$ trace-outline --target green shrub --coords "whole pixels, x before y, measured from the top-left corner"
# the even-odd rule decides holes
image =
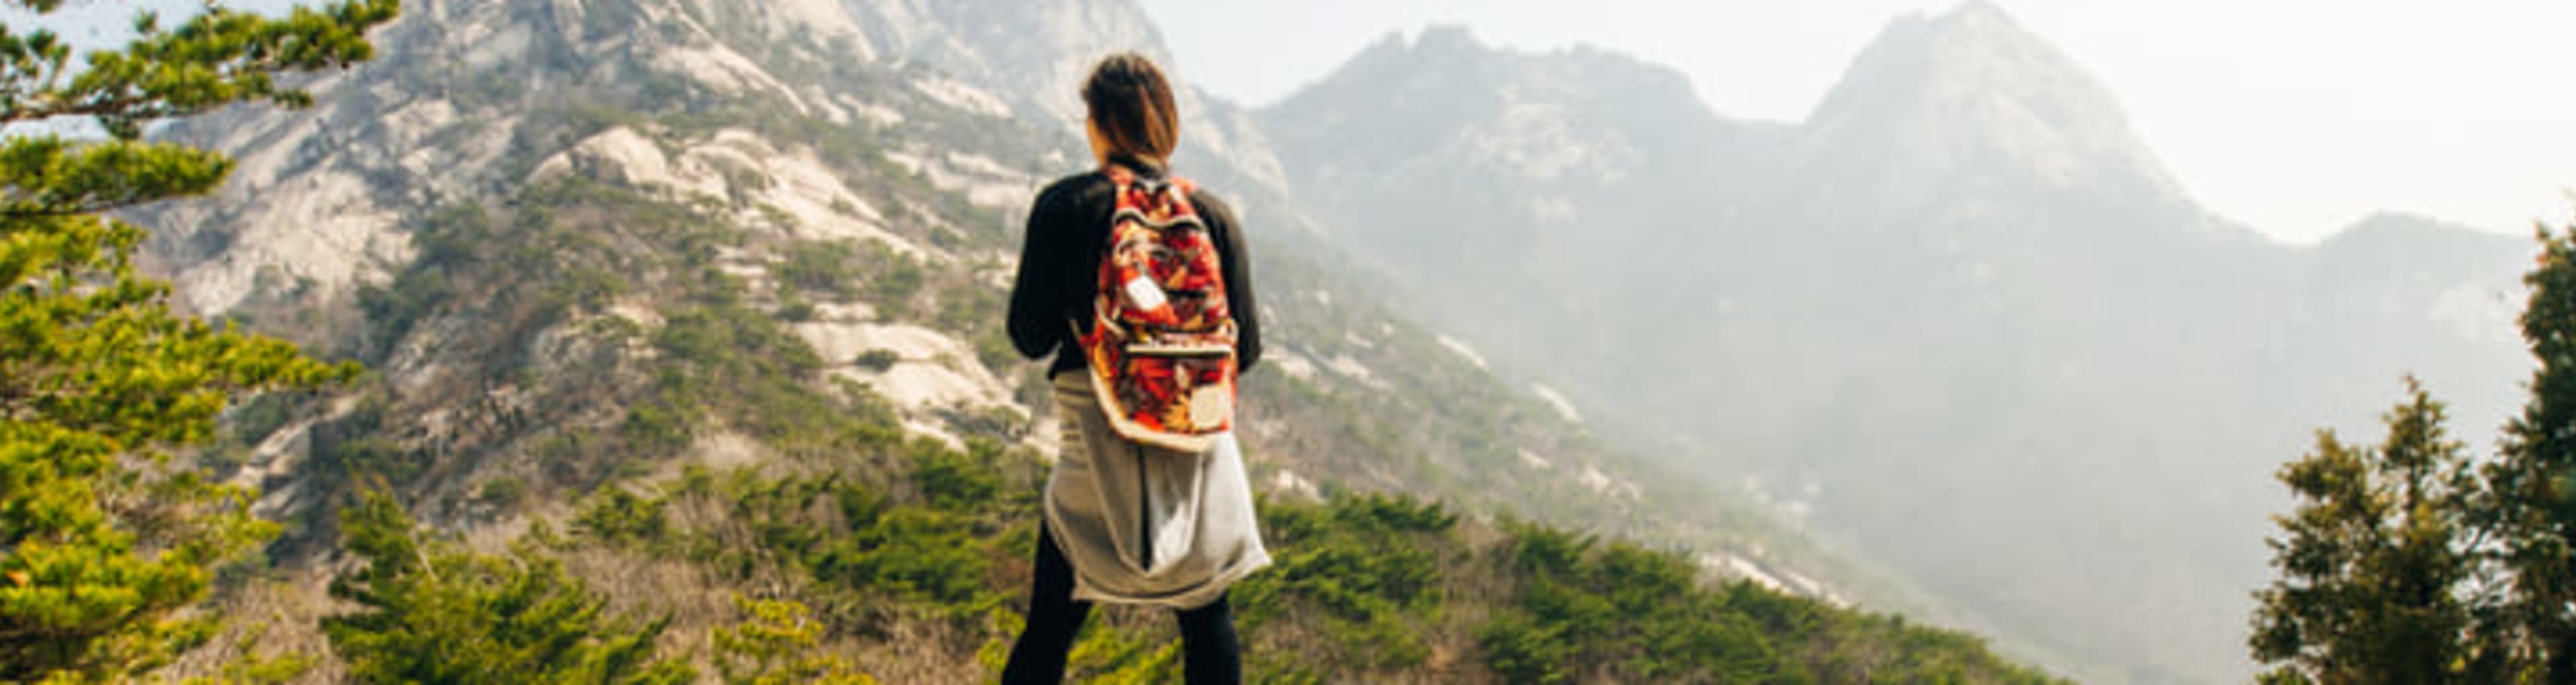
[[[486,481],[479,489],[475,500],[484,506],[502,510],[513,509],[525,500],[528,494],[526,484],[517,478],[502,477]]]
[[[1477,644],[1486,654],[1487,664],[1509,683],[1554,683],[1571,682],[1574,672],[1572,666],[1573,648],[1559,626],[1543,623],[1521,612],[1506,609],[1476,629]]]
[[[818,242],[814,241],[799,241],[787,245],[774,272],[781,282],[800,291],[826,293],[845,298],[858,295],[865,276],[862,270],[867,264],[861,261],[859,248],[849,241]]]
[[[978,440],[970,443],[968,452],[959,452],[934,442],[924,440],[914,442],[911,451],[911,480],[914,486],[935,508],[952,511],[970,511],[978,506],[992,502],[1001,489],[1002,476],[995,463],[1001,452],[999,445],[989,440]]]
[[[867,350],[857,355],[853,362],[856,366],[880,373],[888,370],[901,361],[901,355],[894,350],[881,348]]]
[[[554,560],[524,546],[508,558],[469,553],[450,543],[423,536],[390,497],[376,493],[343,513],[344,544],[366,565],[333,581],[332,595],[360,609],[323,620],[323,630],[355,681],[372,682],[483,682],[656,684],[690,682],[695,674],[684,662],[655,657],[655,643],[670,620],[666,617],[638,624],[605,615],[605,602]]]
[[[641,496],[624,489],[612,487],[590,499],[573,518],[574,530],[593,538],[614,545],[650,544],[664,540],[669,527],[666,512],[666,502],[662,498]]]

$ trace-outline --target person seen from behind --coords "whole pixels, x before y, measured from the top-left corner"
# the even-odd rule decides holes
[[[1240,650],[1227,599],[1228,586],[1271,561],[1258,534],[1251,492],[1232,429],[1235,378],[1260,358],[1259,330],[1246,245],[1229,207],[1168,170],[1180,123],[1170,84],[1153,62],[1131,52],[1103,58],[1081,89],[1097,169],[1056,181],[1040,192],[1032,207],[1008,313],[1008,330],[1018,351],[1033,359],[1055,355],[1048,372],[1062,435],[1060,453],[1046,485],[1027,620],[1001,675],[1005,684],[1062,682],[1069,650],[1095,602],[1171,608],[1178,615],[1187,683],[1240,683]]]

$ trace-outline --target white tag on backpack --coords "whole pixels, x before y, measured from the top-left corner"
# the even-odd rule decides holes
[[[1126,282],[1124,289],[1129,300],[1138,310],[1149,311],[1160,309],[1166,306],[1167,300],[1161,288],[1142,274]]]
[[[1230,420],[1232,398],[1224,387],[1211,385],[1197,387],[1191,394],[1188,407],[1188,414],[1193,427],[1200,430],[1206,430],[1226,423]]]

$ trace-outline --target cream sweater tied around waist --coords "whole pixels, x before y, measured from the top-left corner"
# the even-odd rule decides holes
[[[1231,434],[1222,435],[1207,453],[1195,454],[1130,443],[1115,433],[1097,402],[1086,370],[1054,373],[1053,393],[1063,444],[1047,486],[1043,507],[1049,530],[1075,571],[1075,600],[1192,609],[1214,601],[1235,581],[1271,561],[1261,541],[1247,477],[1237,443]]]

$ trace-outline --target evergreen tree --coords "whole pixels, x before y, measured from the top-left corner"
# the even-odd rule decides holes
[[[347,375],[352,369],[310,361],[289,345],[174,313],[166,303],[167,285],[136,274],[131,260],[144,232],[103,215],[120,208],[205,193],[221,183],[230,161],[206,150],[139,140],[145,124],[241,101],[306,106],[311,98],[274,80],[285,72],[346,65],[370,57],[364,32],[394,16],[397,0],[358,0],[275,19],[214,8],[173,28],[147,15],[137,21],[138,37],[122,50],[89,51],[77,65],[70,45],[48,31],[0,26],[0,125],[39,124],[0,140],[0,682],[101,680],[148,670],[213,634],[216,618],[177,611],[205,596],[214,570],[274,533],[248,513],[249,493],[211,483],[173,462],[172,451],[208,438],[228,401],[243,392],[309,386]],[[44,131],[91,121],[107,134],[103,140],[70,140]],[[1,5],[43,14],[57,9],[62,0],[0,0]]]
[[[2539,665],[2545,683],[2576,684],[2576,225],[2561,233],[2540,232],[2542,250],[2537,267],[2524,278],[2531,291],[2521,322],[2525,339],[2538,361],[2525,411],[2507,426],[2500,458],[2484,471],[2492,498],[2483,509],[2497,531],[2504,564],[2515,579],[2505,616],[2515,630],[2519,650]]]
[[[721,679],[730,685],[785,685],[793,683],[832,685],[875,685],[876,679],[856,671],[846,660],[827,652],[822,646],[823,625],[811,618],[811,608],[793,600],[754,600],[737,595],[733,598],[736,608],[745,614],[745,619],[731,628],[717,628],[712,635]]]
[[[358,612],[326,619],[323,629],[357,681],[391,683],[653,684],[689,682],[695,674],[683,663],[654,658],[655,643],[670,620],[666,617],[636,627],[605,614],[604,602],[553,559],[530,547],[508,557],[482,556],[424,536],[390,496],[376,492],[343,512],[344,545],[367,566],[334,580],[332,595],[364,607]]]
[[[2291,515],[2274,517],[2285,535],[2267,540],[2283,578],[2255,594],[2259,601],[2251,643],[2256,659],[2279,666],[2262,678],[2275,683],[2414,683],[2491,682],[2497,654],[2477,628],[2478,610],[2489,596],[2479,572],[2481,543],[2469,511],[2481,489],[2460,442],[2448,437],[2444,407],[2410,378],[2409,399],[2386,414],[2387,440],[2380,446],[2347,445],[2329,431],[2320,433],[2314,451],[2278,472],[2299,502]]]

